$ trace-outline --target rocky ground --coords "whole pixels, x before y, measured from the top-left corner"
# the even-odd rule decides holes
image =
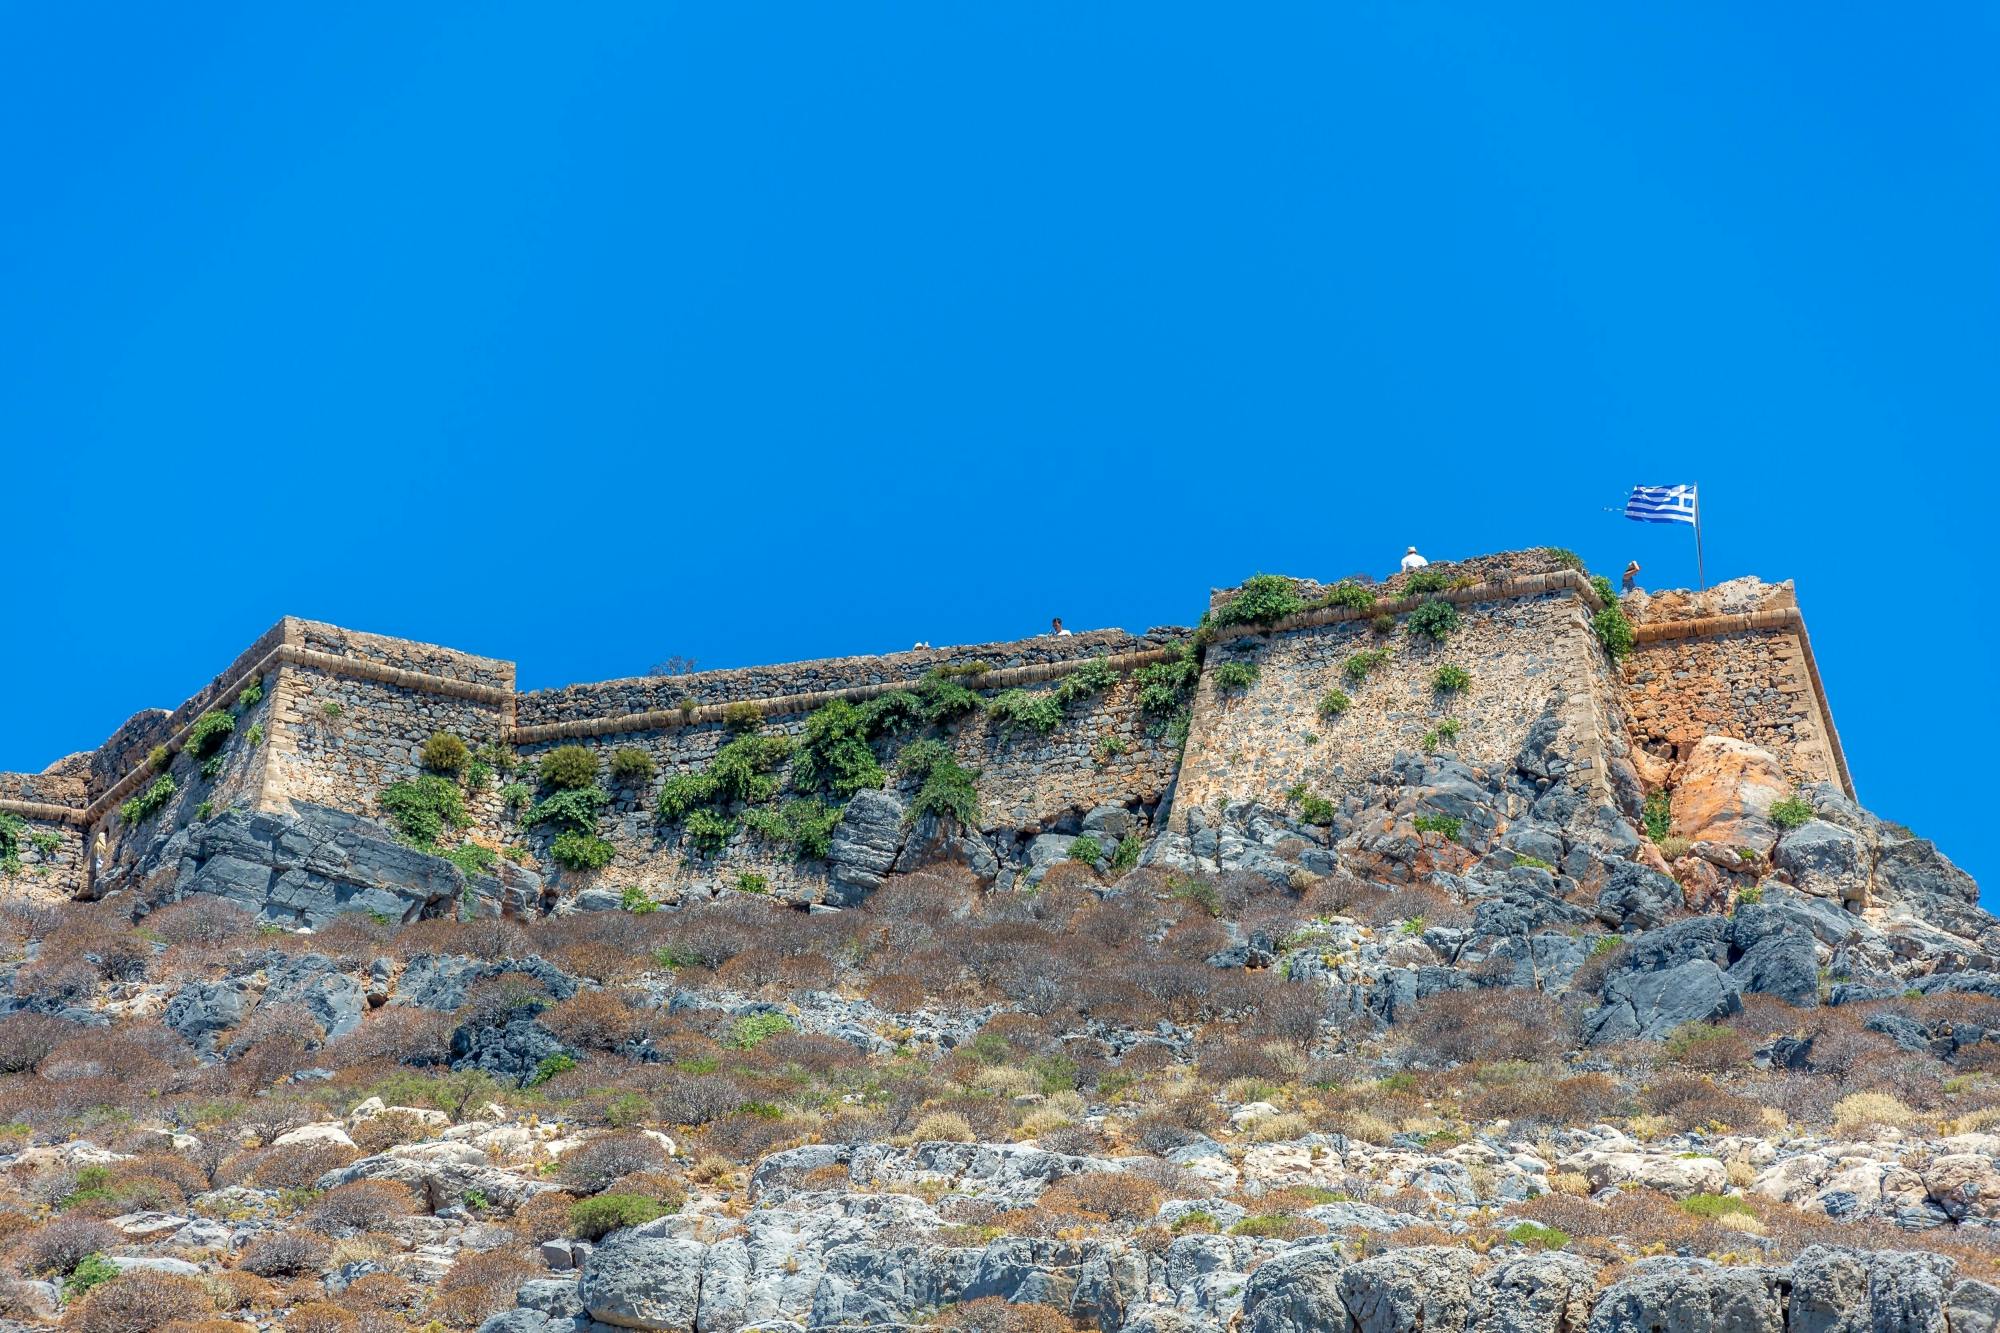
[[[1594,804],[1564,758],[1533,742],[1502,772],[1439,755],[1408,755],[1316,825],[1288,807],[1192,811],[1183,832],[1155,831],[1143,811],[1099,810],[1024,843],[1012,860],[943,829],[927,865],[851,863],[852,906],[806,908],[724,888],[661,905],[594,888],[545,917],[499,915],[509,896],[344,817],[287,879],[259,858],[324,815],[226,815],[100,902],[9,908],[0,1043],[0,1303],[8,1320],[116,1333],[484,1327],[514,1333],[936,1324],[972,1329],[1502,1330],[1988,1329],[2000,1311],[2000,1030],[2000,927],[1937,848],[1824,788],[1794,794],[1767,755],[1711,740],[1678,762],[1671,810],[1632,772],[1617,804]],[[477,919],[409,919],[406,905],[471,901]],[[839,845],[865,849],[872,802],[860,799]]]

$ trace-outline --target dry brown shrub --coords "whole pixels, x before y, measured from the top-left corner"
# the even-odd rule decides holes
[[[237,1263],[238,1269],[263,1278],[293,1277],[318,1273],[329,1260],[332,1248],[324,1238],[302,1230],[288,1230],[260,1238],[244,1250]]]
[[[598,1193],[618,1178],[663,1166],[668,1159],[663,1147],[647,1135],[639,1132],[614,1132],[597,1136],[566,1154],[560,1162],[556,1175],[568,1190],[585,1195]]]
[[[64,1324],[80,1333],[151,1333],[170,1322],[200,1317],[214,1308],[202,1286],[190,1278],[140,1270],[119,1275],[94,1288],[85,1300],[66,1317]]]
[[[452,1327],[473,1328],[492,1315],[513,1306],[515,1291],[522,1282],[541,1273],[540,1267],[520,1255],[503,1249],[479,1253],[462,1253],[438,1283],[438,1294],[428,1307],[428,1315]]]
[[[1307,890],[1300,904],[1300,909],[1309,917],[1345,916],[1364,920],[1389,896],[1386,890],[1344,873],[1337,873],[1318,880]]]
[[[1139,1222],[1151,1220],[1166,1195],[1156,1183],[1125,1172],[1092,1171],[1065,1177],[1049,1186],[1041,1196],[1041,1205],[1050,1208],[1086,1213],[1120,1222]]]
[[[578,1197],[565,1191],[538,1195],[524,1202],[511,1217],[509,1224],[513,1232],[523,1244],[536,1244],[570,1235],[570,1211]]]
[[[97,1221],[76,1217],[62,1217],[35,1227],[21,1236],[12,1247],[12,1258],[22,1271],[35,1275],[65,1274],[87,1255],[110,1249],[122,1239],[119,1233]]]
[[[1045,872],[1041,884],[1042,890],[1079,889],[1089,890],[1101,887],[1105,881],[1093,868],[1081,862],[1072,860],[1056,863]]]
[[[349,1131],[349,1137],[363,1154],[373,1155],[406,1144],[424,1142],[434,1132],[424,1119],[403,1108],[390,1108],[356,1123]]]
[[[223,1165],[221,1176],[230,1183],[246,1183],[268,1189],[310,1189],[321,1176],[357,1159],[360,1154],[355,1148],[335,1142],[319,1140],[279,1145],[240,1154]]]
[[[248,941],[256,936],[259,921],[255,915],[229,902],[207,895],[201,895],[157,907],[142,920],[144,929],[170,946],[190,946],[201,951],[215,951],[235,941]],[[324,948],[324,931],[314,937],[315,948]]]
[[[420,1299],[421,1291],[415,1284],[396,1274],[384,1272],[364,1274],[350,1282],[342,1295],[343,1302],[352,1309],[372,1311],[400,1311],[412,1308]]]
[[[1553,1126],[1598,1123],[1622,1112],[1627,1097],[1616,1080],[1600,1072],[1560,1078],[1538,1069],[1531,1076],[1481,1087],[1466,1102],[1469,1118],[1485,1123],[1503,1119],[1520,1123]]]
[[[234,1270],[224,1270],[207,1275],[211,1291],[217,1308],[226,1312],[274,1308],[277,1294],[271,1283],[255,1275]]]
[[[610,1051],[639,1035],[640,1025],[634,1012],[619,995],[611,992],[585,990],[543,1012],[537,1021],[566,1044],[581,1049]]]
[[[158,1333],[255,1333],[255,1326],[221,1318],[196,1318],[183,1320],[175,1320],[161,1327]]]
[[[420,1202],[408,1186],[396,1181],[361,1178],[335,1187],[316,1199],[306,1214],[306,1224],[315,1230],[330,1235],[349,1235],[372,1227],[382,1220],[413,1215],[422,1210]]]
[[[925,983],[920,977],[906,973],[891,973],[870,978],[862,992],[868,1001],[879,1008],[895,1013],[908,1013],[923,1007],[927,997]]]
[[[410,1005],[385,1007],[366,1016],[360,1027],[333,1042],[322,1052],[336,1068],[349,1068],[379,1060],[392,1061],[400,1065],[441,1065],[449,1058],[451,1033],[458,1024],[453,1016]]]
[[[1761,1108],[1755,1103],[1731,1093],[1704,1076],[1688,1073],[1669,1073],[1659,1077],[1640,1091],[1639,1102],[1647,1112],[1666,1117],[1678,1130],[1690,1130],[1713,1124],[1737,1128],[1754,1128],[1759,1122]]]
[[[340,1306],[320,1299],[297,1306],[283,1324],[286,1333],[345,1333],[356,1321],[356,1316]]]
[[[936,1319],[933,1326],[952,1330],[956,1333],[1072,1333],[1076,1326],[1070,1318],[1055,1307],[1032,1303],[1013,1303],[997,1296],[982,1298],[946,1309]]]
[[[50,1015],[29,1011],[0,1017],[0,1074],[15,1073],[32,1069],[52,1051],[84,1030],[81,1025]]]
[[[1431,1065],[1549,1058],[1572,1046],[1574,1038],[1562,1006],[1550,996],[1526,989],[1500,988],[1441,992],[1420,1001],[1408,1018],[1399,1019],[1394,1029],[1406,1061]]]
[[[1454,893],[1428,885],[1411,885],[1394,890],[1386,898],[1367,906],[1362,919],[1379,929],[1420,917],[1427,926],[1463,927],[1472,923],[1472,909]]]

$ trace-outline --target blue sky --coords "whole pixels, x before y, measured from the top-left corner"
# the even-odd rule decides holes
[[[674,652],[714,666],[1022,635],[1060,613],[1075,627],[1189,622],[1209,588],[1257,571],[1382,573],[1410,541],[1436,558],[1555,542],[1611,573],[1636,555],[1656,585],[1693,579],[1687,534],[1606,514],[1634,481],[1703,484],[1709,576],[1795,576],[1864,801],[1925,831],[1999,890],[1986,725],[1995,686],[1990,507],[2000,359],[2000,12],[1989,6],[1496,6],[1423,2],[1339,6],[1011,5],[0,5],[0,571],[0,768],[31,769],[98,741],[136,707],[178,702],[287,612],[516,658],[529,686],[631,674]]]

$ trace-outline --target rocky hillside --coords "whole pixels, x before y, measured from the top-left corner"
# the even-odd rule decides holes
[[[0,1316],[98,1333],[388,1333],[399,1328],[534,1333],[914,1326],[1024,1333],[1064,1329],[1540,1333],[1990,1329],[2000,1314],[2000,928],[1938,848],[1748,742],[1711,734],[1661,754],[1619,750],[1601,781],[1553,711],[1498,761],[1436,736],[1330,794],[1179,809],[1107,803],[1002,846],[886,770],[847,803],[822,858],[833,895],[794,903],[744,873],[656,896],[602,875],[556,896],[530,871],[431,856],[391,823],[314,804],[216,810],[160,836],[91,901],[13,896],[0,911]]]

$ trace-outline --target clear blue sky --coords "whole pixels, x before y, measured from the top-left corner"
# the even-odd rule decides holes
[[[1060,613],[1075,627],[1189,622],[1210,587],[1261,569],[1327,576],[1386,568],[1409,541],[1436,558],[1556,542],[1610,573],[1637,555],[1655,584],[1693,579],[1687,534],[1607,515],[1634,481],[1703,484],[1709,576],[1796,577],[1864,800],[1926,831],[2000,890],[1992,832],[1990,541],[2000,348],[2000,14],[1992,5],[1485,5],[1410,1],[1351,5],[0,5],[0,571],[0,768],[32,769],[97,742],[138,706],[177,703],[286,612],[516,658],[528,686],[631,674],[673,652],[716,666],[1022,635]]]

